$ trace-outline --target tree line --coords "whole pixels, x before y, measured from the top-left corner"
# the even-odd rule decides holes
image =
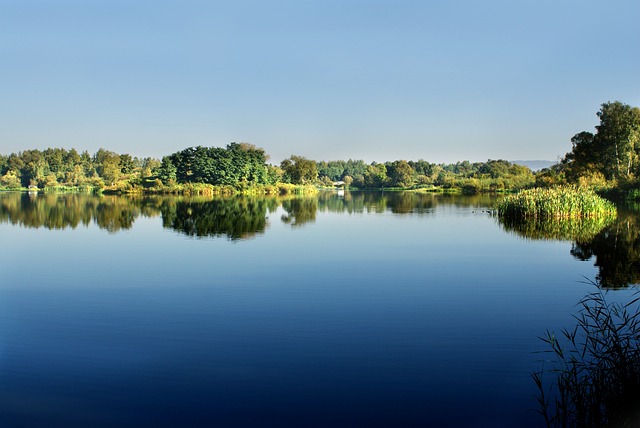
[[[413,161],[400,160],[383,163],[366,163],[362,160],[315,161],[295,154],[276,165],[268,164],[268,156],[263,149],[244,143],[232,143],[224,147],[190,147],[159,159],[133,157],[128,154],[119,154],[102,148],[92,155],[85,151],[79,152],[75,149],[51,148],[44,150],[29,150],[0,156],[0,187],[6,189],[29,188],[57,188],[66,187],[124,191],[143,190],[170,190],[182,185],[198,185],[225,186],[232,189],[241,190],[265,186],[275,186],[283,183],[294,185],[341,186],[366,189],[434,187],[463,189],[472,193],[487,190],[504,190],[528,187],[534,183],[535,177],[529,168],[501,160],[471,163],[467,161],[450,164],[434,164],[423,160]]]
[[[458,189],[470,193],[489,191],[502,191],[568,184],[615,187],[621,185],[637,189],[637,178],[640,174],[640,109],[616,101],[604,103],[597,114],[600,121],[595,133],[584,131],[577,134],[571,139],[572,149],[557,165],[534,174],[529,168],[503,160],[489,160],[485,162],[430,163],[424,160],[398,160],[381,163],[357,160],[316,161],[294,154],[277,165],[268,164],[269,157],[263,149],[247,143],[232,143],[224,147],[190,147],[159,159],[133,157],[127,153],[119,154],[102,148],[93,154],[75,149],[51,148],[44,150],[27,150],[0,156],[0,188],[6,189],[34,187],[40,188],[83,187],[101,190],[127,191],[169,191],[186,186],[216,186],[238,191],[285,184],[294,185],[339,186],[364,189],[397,188]]]

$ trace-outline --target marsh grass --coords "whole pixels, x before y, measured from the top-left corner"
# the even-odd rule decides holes
[[[498,204],[497,210],[500,217],[512,219],[533,218],[573,218],[611,216],[616,214],[616,208],[613,203],[599,196],[592,191],[573,187],[559,187],[555,188],[537,188],[524,190],[518,193],[506,196]]]
[[[609,302],[604,292],[600,290],[589,294],[579,302],[579,313],[573,317],[578,321],[573,330],[563,329],[558,337],[548,330],[542,339],[549,349],[543,352],[551,356],[544,362],[552,367],[531,374],[538,389],[539,412],[543,417],[548,427],[637,427],[640,422],[640,316],[638,310],[638,291],[629,303]],[[551,385],[547,386],[549,378],[553,379]]]

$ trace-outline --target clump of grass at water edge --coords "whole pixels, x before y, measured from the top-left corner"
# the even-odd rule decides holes
[[[497,210],[500,217],[512,219],[537,218],[570,218],[614,216],[617,210],[613,203],[599,196],[592,191],[584,189],[571,187],[559,187],[557,188],[537,188],[524,190],[518,193],[506,196],[498,204]]]
[[[640,314],[638,306],[640,300],[637,289],[628,303],[609,302],[604,292],[599,290],[588,295],[579,302],[580,311],[574,317],[578,323],[572,330],[562,329],[560,336],[548,331],[542,339],[549,349],[543,352],[551,357],[542,363],[548,366],[531,375],[538,388],[539,413],[544,417],[547,427],[640,427]]]

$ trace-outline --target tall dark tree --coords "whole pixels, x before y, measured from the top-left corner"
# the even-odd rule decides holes
[[[582,176],[596,172],[603,174],[608,179],[629,178],[640,171],[640,165],[638,161],[640,157],[640,109],[616,101],[602,104],[601,108],[597,115],[601,122],[596,128],[596,133],[582,132],[575,135],[572,139],[573,146],[572,151],[565,156],[563,162],[567,167],[567,176],[575,180]]]
[[[5,175],[9,168],[8,163],[8,156],[0,155],[0,176]]]
[[[134,160],[130,154],[121,154],[119,159],[119,163],[120,169],[123,174],[130,174],[134,171],[135,167],[135,163]]]
[[[406,160],[397,160],[387,165],[387,174],[393,186],[404,187],[411,187],[414,183],[414,171]]]
[[[596,136],[597,144],[602,147],[605,163],[605,167],[613,172],[615,178],[629,176],[637,164],[638,157],[637,146],[640,140],[640,109],[616,101],[603,104],[598,114],[600,125],[596,126],[597,131]]]

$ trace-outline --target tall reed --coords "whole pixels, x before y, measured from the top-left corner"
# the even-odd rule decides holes
[[[507,196],[500,201],[497,208],[499,216],[512,219],[527,218],[565,218],[594,217],[615,215],[617,209],[613,203],[597,195],[593,191],[570,187],[559,187],[555,188],[537,188],[524,190],[516,194]]]
[[[552,356],[544,363],[551,364],[551,368],[543,369],[531,375],[538,388],[539,413],[544,417],[547,427],[640,427],[640,315],[637,304],[640,299],[637,293],[629,303],[608,302],[603,291],[599,291],[589,294],[581,300],[579,314],[574,316],[578,324],[571,330],[563,329],[559,337],[548,331],[542,339],[550,348],[545,352]],[[550,374],[553,379],[551,386],[545,384]]]

